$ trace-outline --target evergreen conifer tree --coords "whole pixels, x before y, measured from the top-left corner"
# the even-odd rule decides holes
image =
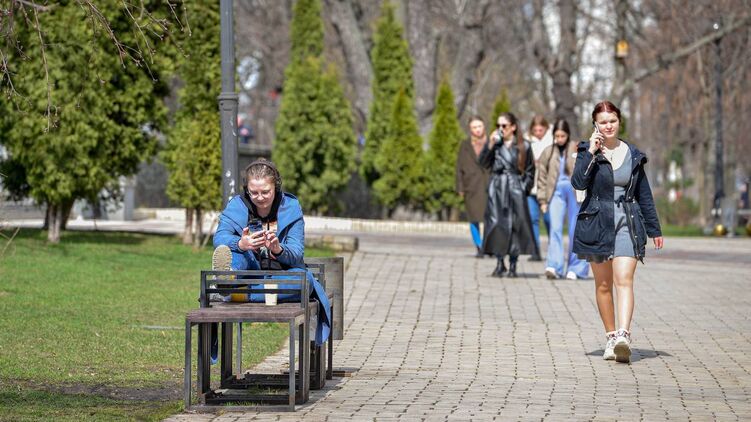
[[[291,24],[291,47],[290,62],[299,62],[304,60],[309,57],[321,57],[324,47],[324,30],[323,21],[321,18],[321,7],[320,0],[297,0],[293,8],[293,18]]]
[[[422,141],[418,130],[411,97],[403,89],[397,92],[390,115],[390,125],[387,131],[388,135],[384,141],[376,161],[376,169],[381,176],[373,185],[374,193],[379,202],[385,206],[391,214],[397,206],[401,205],[418,208],[422,205],[423,171],[423,156]]]
[[[157,54],[154,61],[148,59],[137,66],[130,62],[121,62],[120,54],[109,38],[96,33],[98,26],[92,25],[85,10],[76,2],[63,2],[38,15],[39,27],[43,29],[44,54],[40,53],[40,34],[30,25],[16,25],[16,35],[25,47],[22,58],[16,55],[8,60],[15,90],[20,94],[6,103],[7,109],[0,116],[4,144],[13,160],[24,168],[29,188],[28,194],[38,202],[47,204],[49,224],[48,241],[58,243],[66,214],[75,199],[82,198],[96,200],[104,189],[118,190],[120,177],[134,174],[140,162],[153,155],[157,144],[152,134],[167,120],[163,99],[169,91],[161,76],[167,67]],[[133,31],[133,18],[118,4],[104,2],[97,11],[125,46],[139,45],[142,36],[149,40],[150,48],[158,41],[158,33],[147,31],[140,35]],[[161,10],[153,9],[152,17],[167,17],[171,13],[165,5]],[[149,26],[145,15],[138,25]],[[11,19],[25,19],[19,16]]]
[[[444,79],[439,86],[436,101],[436,107],[433,118],[433,127],[429,140],[429,149],[426,155],[425,173],[426,177],[426,209],[431,212],[437,212],[461,205],[461,199],[455,191],[455,168],[458,151],[461,140],[465,137],[458,120],[453,94],[449,83]]]
[[[495,128],[498,117],[503,113],[510,112],[511,110],[511,105],[510,101],[508,97],[508,93],[507,88],[503,87],[500,92],[495,101],[492,115],[493,119],[490,123],[490,127],[488,130],[488,134],[494,128]]]
[[[371,54],[371,58],[373,69],[373,80],[372,85],[373,101],[370,107],[365,138],[365,145],[361,161],[360,173],[364,180],[371,186],[380,176],[375,163],[381,147],[387,136],[388,129],[391,124],[391,114],[395,96],[402,88],[409,99],[413,97],[412,61],[408,45],[403,35],[403,29],[400,23],[396,20],[394,8],[390,1],[384,1],[381,11],[381,15],[376,24],[374,36],[374,44]]]
[[[202,17],[194,20],[183,43],[186,56],[180,59],[177,71],[184,84],[178,95],[179,105],[173,130],[169,134],[167,147],[162,156],[169,173],[167,192],[170,199],[186,208],[186,225],[183,239],[185,243],[193,242],[198,246],[202,237],[202,217],[205,210],[221,210],[221,137],[216,98],[221,86],[220,51],[220,23],[219,4],[212,0],[198,0],[187,5],[189,14]],[[193,215],[196,219],[197,225],[194,239],[190,237]]]
[[[323,29],[320,13],[320,0],[299,0],[295,6],[292,27],[292,41],[293,59],[285,71],[284,93],[276,126],[276,137],[272,156],[284,178],[285,190],[296,194],[305,208],[319,213],[332,213],[338,208],[332,193],[345,187],[354,168],[356,142],[351,109],[338,80],[338,73],[331,67],[324,69],[319,56],[323,50]],[[318,46],[311,43],[313,39],[318,39]],[[309,33],[300,28],[308,28]]]

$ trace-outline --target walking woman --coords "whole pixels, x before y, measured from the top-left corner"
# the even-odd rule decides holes
[[[487,142],[487,136],[485,130],[485,124],[482,118],[478,116],[472,116],[469,121],[470,138],[461,143],[458,154],[456,165],[456,191],[463,198],[473,241],[477,251],[475,257],[483,258],[482,248],[482,238],[480,232],[480,222],[483,218],[487,201],[487,190],[489,171],[478,164],[478,156]]]
[[[596,300],[601,318],[605,328],[607,340],[603,359],[626,363],[630,362],[630,328],[634,305],[633,283],[637,260],[643,261],[648,237],[653,238],[654,247],[660,250],[663,246],[663,240],[651,190],[644,169],[647,159],[646,155],[632,145],[617,137],[621,120],[621,111],[608,100],[597,104],[592,113],[595,130],[587,141],[581,142],[578,147],[572,184],[575,189],[586,190],[586,197],[579,213],[574,236],[574,252],[591,263],[595,280]],[[617,320],[613,298],[613,288],[614,284],[618,303]]]
[[[552,131],[548,122],[543,116],[538,114],[534,116],[529,126],[528,139],[531,145],[535,167],[538,170],[541,154],[546,148],[552,144]],[[540,239],[539,222],[541,211],[538,199],[538,192],[537,187],[539,170],[536,173],[535,180],[531,191],[527,198],[535,239],[539,251],[540,249]],[[550,226],[549,213],[542,211],[543,220],[548,233],[550,233]],[[543,261],[539,255],[532,255],[529,260],[532,261]]]
[[[567,279],[585,278],[588,274],[589,267],[586,261],[578,258],[572,251],[574,230],[579,209],[579,205],[576,200],[576,195],[571,183],[571,177],[575,163],[576,144],[570,141],[570,128],[566,120],[558,119],[553,126],[554,143],[543,150],[539,159],[537,185],[537,199],[542,212],[550,215],[549,243],[546,262],[545,274],[550,279],[560,278],[565,274]],[[568,221],[569,239],[568,253],[564,253],[563,230],[565,221]]]
[[[502,278],[508,270],[508,277],[517,277],[517,262],[520,254],[533,255],[539,252],[535,241],[526,198],[532,187],[535,172],[530,144],[522,138],[517,119],[512,113],[502,113],[497,120],[497,129],[492,133],[488,142],[481,152],[479,158],[480,164],[491,171],[488,193],[488,201],[485,213],[483,252],[497,256],[497,266],[491,275]],[[504,257],[509,254],[509,268],[504,265]]]

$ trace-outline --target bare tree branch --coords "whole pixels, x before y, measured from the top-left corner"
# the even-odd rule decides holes
[[[689,44],[670,52],[664,53],[660,55],[653,61],[639,70],[631,77],[626,80],[621,84],[613,87],[615,91],[612,96],[619,103],[626,97],[638,82],[660,71],[665,69],[678,60],[691,54],[705,45],[721,38],[747,25],[751,24],[751,14],[727,25],[716,31],[709,33]]]
[[[47,125],[46,131],[48,132],[50,130],[51,122],[51,112],[50,114],[52,100],[51,97],[51,86],[49,78],[48,64],[47,62],[43,38],[41,29],[38,18],[38,10],[34,7],[35,28],[39,37],[42,61],[45,74],[45,78],[47,86],[47,107],[46,111]]]

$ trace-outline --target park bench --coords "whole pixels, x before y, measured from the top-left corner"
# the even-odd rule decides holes
[[[303,271],[201,271],[200,308],[189,312],[186,317],[185,374],[184,397],[186,410],[191,408],[191,380],[192,326],[198,325],[198,346],[197,385],[200,407],[205,409],[218,408],[229,410],[238,407],[247,410],[249,406],[226,406],[222,404],[233,402],[268,404],[262,408],[268,410],[294,410],[296,405],[308,401],[310,389],[323,388],[326,380],[333,377],[333,338],[341,339],[341,311],[334,307],[335,302],[341,303],[342,258],[315,258],[306,260],[306,266],[326,289],[332,309],[332,315],[340,315],[335,328],[332,321],[332,333],[325,345],[318,346],[312,341],[310,333],[318,317],[318,302],[308,299],[311,288]],[[289,325],[290,346],[289,369],[288,373],[264,374],[242,373],[241,365],[242,347],[242,322],[281,322]],[[225,296],[231,294],[301,293],[300,301],[269,306],[264,303],[225,303],[209,302],[208,298],[213,292]],[[211,390],[210,369],[210,327],[212,323],[221,323],[219,360],[220,366],[220,387],[215,390]],[[236,373],[233,373],[232,358],[233,326],[236,322],[237,328]],[[330,269],[334,271],[334,279],[338,279],[334,286],[327,286],[326,279]],[[271,289],[259,283],[269,283],[291,285],[295,287]],[[276,390],[287,386],[287,394],[269,394],[269,390]],[[295,359],[297,355],[298,367],[295,371]],[[230,280],[225,279],[230,275],[235,278]]]

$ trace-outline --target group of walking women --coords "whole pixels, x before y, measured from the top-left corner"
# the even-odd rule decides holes
[[[530,260],[541,260],[539,234],[539,217],[543,215],[549,238],[544,274],[551,279],[585,279],[591,266],[595,281],[596,300],[606,333],[605,359],[630,362],[630,327],[634,304],[633,281],[637,260],[643,261],[648,237],[652,238],[656,249],[662,248],[663,240],[651,190],[643,168],[648,158],[632,144],[618,138],[621,111],[608,100],[596,105],[592,113],[593,131],[588,141],[576,142],[571,139],[569,122],[559,119],[550,127],[543,117],[537,115],[531,122],[526,141],[519,120],[511,113],[503,113],[497,118],[495,130],[487,135],[482,117],[472,117],[469,122],[470,139],[462,143],[457,161],[457,190],[464,199],[477,256],[492,255],[498,259],[492,277],[516,277],[519,255],[531,255]],[[569,247],[564,249],[563,230],[568,223]],[[617,322],[613,296],[613,285],[617,293],[618,309]],[[481,220],[484,224],[482,236],[479,229]]]

